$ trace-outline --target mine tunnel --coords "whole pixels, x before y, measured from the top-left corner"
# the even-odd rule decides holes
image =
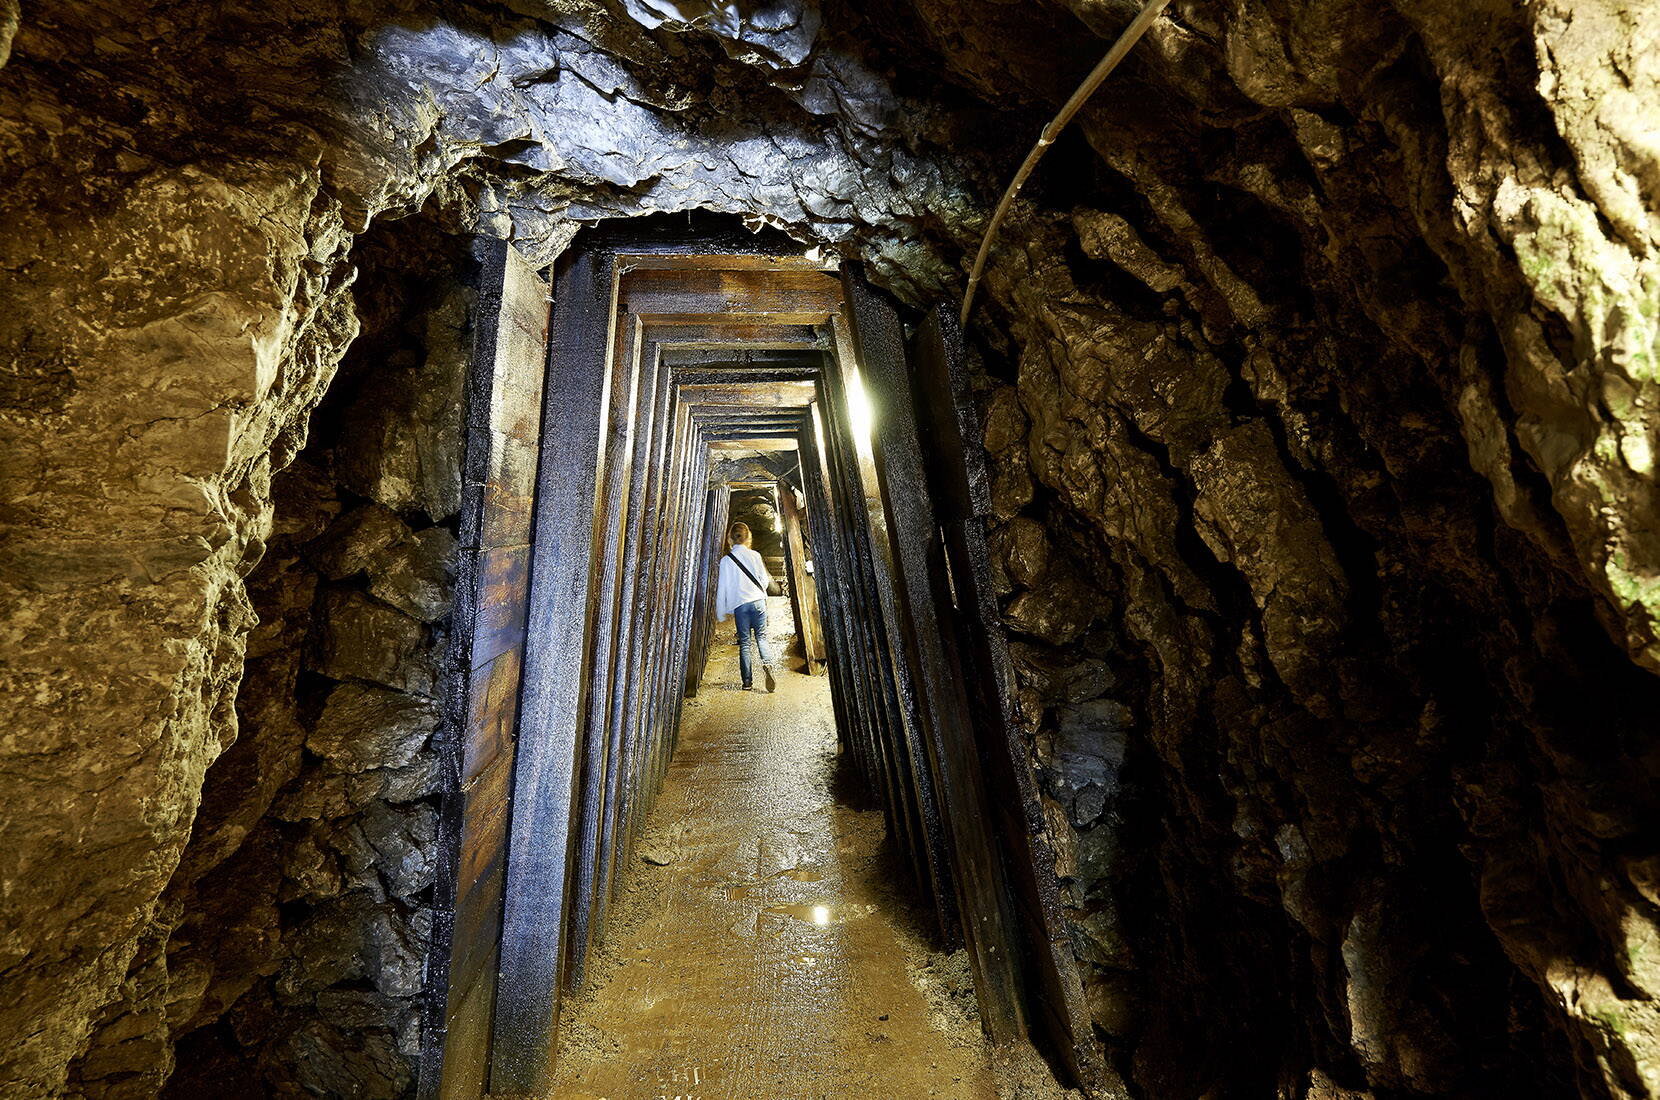
[[[1660,142],[1660,8],[1626,0],[1307,0],[409,0],[331,5],[0,0],[0,1088],[5,1100],[485,1100],[1463,1100],[1660,1099]]]
[[[461,601],[451,641],[463,676],[445,768],[461,776],[438,821],[438,883],[453,898],[446,972],[428,981],[425,1038],[441,1095],[590,1095],[680,1084],[783,1096],[814,1088],[901,1094],[930,1087],[914,1037],[930,1033],[923,989],[892,991],[893,966],[929,967],[921,944],[960,952],[958,993],[974,995],[974,1035],[1053,1051],[1072,1080],[1100,1079],[1078,972],[1065,940],[1052,852],[1028,828],[1042,813],[1014,724],[1007,639],[996,623],[982,516],[989,498],[961,342],[948,308],[903,323],[898,306],[867,283],[859,266],[738,225],[695,231],[649,219],[584,229],[551,271],[551,287],[505,242],[481,244],[480,299],[492,311],[474,345],[465,461],[478,479],[463,494]],[[721,570],[740,522],[754,555],[747,575],[792,627],[761,660],[772,704],[731,700],[732,656],[715,645]],[[920,895],[922,912],[889,913],[896,885],[870,882],[879,850],[848,856],[859,805],[880,816],[895,875]],[[627,1053],[585,1067],[581,1050],[559,1058],[561,1016],[573,1027],[605,1022]],[[611,924],[640,921],[641,889],[672,896],[666,932],[605,944]],[[678,976],[635,998],[573,999],[590,977],[607,988],[664,970]],[[867,1023],[920,1060],[910,1067],[869,1053]],[[968,1059],[957,1075],[969,1093],[993,1088],[991,1068]],[[751,1065],[786,1032],[801,1044],[782,1066]],[[697,749],[677,754],[689,697]],[[789,1027],[744,1025],[769,1015],[790,1018]],[[842,819],[807,808],[835,800]],[[653,813],[659,794],[678,808]],[[507,439],[526,451],[510,464]]]

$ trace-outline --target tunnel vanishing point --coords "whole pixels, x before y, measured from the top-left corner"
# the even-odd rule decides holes
[[[1133,0],[565,0],[201,3],[0,0],[0,1098],[118,1100],[266,1097],[576,1098],[559,1080],[561,1042],[606,1036],[583,999],[610,978],[646,874],[667,874],[648,840],[708,809],[674,788],[684,715],[703,762],[767,705],[709,677],[736,665],[711,605],[729,521],[745,509],[788,613],[792,685],[825,703],[837,798],[884,840],[863,870],[938,956],[961,961],[974,1044],[1038,1059],[1056,1095],[1143,1100],[1632,1100],[1660,1095],[1660,5],[1650,0],[1173,0],[1057,137],[994,235],[965,326],[958,310],[995,205],[1046,124],[1143,8]],[[921,1009],[857,1034],[892,1077],[812,1095],[982,1097],[909,1041],[931,1026]],[[608,1099],[765,1096],[701,1071]],[[766,768],[736,774],[760,806]],[[728,1044],[774,1042],[735,1025]]]

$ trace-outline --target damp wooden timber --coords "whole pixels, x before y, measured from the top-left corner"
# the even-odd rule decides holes
[[[733,484],[711,475],[715,457],[740,456],[778,509],[790,594],[807,667],[827,674],[839,738],[936,918],[941,938],[970,948],[983,1021],[998,1041],[1038,1040],[1086,1082],[1089,1024],[1056,909],[1052,855],[1035,841],[1040,818],[1030,771],[1010,718],[1007,683],[971,684],[976,676],[1007,676],[1007,656],[984,568],[984,537],[965,379],[948,341],[907,347],[898,310],[852,269],[807,256],[785,239],[726,231],[667,239],[609,226],[585,232],[552,271],[550,322],[544,284],[504,245],[484,267],[480,304],[498,317],[479,329],[466,446],[478,468],[471,590],[454,658],[465,704],[445,726],[457,764],[443,820],[456,856],[441,886],[440,936],[449,935],[443,997],[430,995],[422,1096],[540,1095],[549,1084],[563,997],[579,984],[674,748],[683,699],[697,692],[712,633],[714,576],[725,547]],[[865,393],[878,408],[871,428],[860,408]]]

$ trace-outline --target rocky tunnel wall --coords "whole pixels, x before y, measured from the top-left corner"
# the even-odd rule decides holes
[[[456,527],[461,488],[458,402],[470,352],[466,250],[426,217],[379,226],[355,245],[353,298],[362,326],[294,462],[272,478],[274,517],[265,553],[246,585],[258,625],[249,636],[246,665],[237,693],[237,739],[208,769],[191,837],[120,997],[103,1010],[86,1053],[71,1068],[71,1089],[88,1096],[152,1096],[175,1064],[166,1096],[280,1095],[401,1096],[410,1090],[420,1049],[420,1007],[432,935],[440,763],[432,738],[439,724],[441,666],[452,615]]]
[[[1177,3],[1052,156],[995,254],[975,328],[1007,625],[1097,1026],[1130,1088],[1146,1095],[1653,1095],[1655,593],[1654,156],[1644,128],[1656,102],[1653,14],[1618,3],[1235,3]],[[317,595],[267,590],[263,561],[300,552],[282,517],[285,493],[339,504],[339,519],[378,500],[416,540],[448,519],[296,465],[310,420],[358,328],[350,249],[375,218],[433,202],[455,226],[512,237],[545,261],[569,239],[574,219],[701,207],[743,214],[867,260],[875,277],[918,304],[957,285],[990,201],[1044,118],[1129,15],[1119,3],[773,5],[752,19],[685,25],[629,3],[340,15],[282,3],[232,12],[61,4],[36,14],[0,4],[0,178],[14,230],[0,236],[4,405],[5,821],[0,1081],[20,1097],[157,1085],[176,1018],[200,1019],[245,980],[255,999],[281,979],[249,963],[218,993],[202,968],[157,966],[190,914],[174,902],[210,848],[186,848],[222,820],[209,767],[261,725],[260,686],[290,676],[325,710],[335,676],[301,663],[331,606],[387,608],[426,646],[440,629],[375,595],[373,573],[316,574]],[[270,854],[239,886],[273,881],[287,835],[322,834],[391,800],[377,796],[347,813],[258,826],[218,850]],[[295,740],[320,714],[281,717],[289,776],[353,774]],[[339,899],[293,896],[291,914],[325,911]]]

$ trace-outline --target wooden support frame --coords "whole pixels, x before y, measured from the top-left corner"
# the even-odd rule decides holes
[[[803,506],[795,499],[799,490],[794,480],[781,476],[779,500],[785,528],[784,537],[790,574],[790,595],[803,651],[804,671],[815,675],[822,671],[826,660],[823,633],[811,556]]]
[[[807,659],[828,671],[839,734],[936,912],[944,938],[961,935],[974,957],[983,1018],[996,1039],[1039,1032],[1083,1082],[1095,1079],[1093,1040],[1059,910],[1028,763],[1009,717],[1008,663],[987,581],[962,367],[937,319],[908,358],[895,312],[850,269],[837,276],[784,241],[737,234],[645,241],[626,230],[589,233],[556,270],[540,433],[496,448],[515,471],[480,479],[476,507],[522,540],[517,546],[476,539],[461,610],[487,626],[473,631],[456,697],[469,705],[446,724],[457,776],[443,814],[464,855],[441,873],[439,921],[455,942],[428,995],[430,1031],[440,1052],[423,1061],[421,1096],[479,1096],[487,1037],[491,1094],[538,1096],[550,1083],[561,995],[581,980],[626,860],[672,754],[683,699],[697,690],[712,627],[710,595],[730,508],[728,488],[709,484],[712,447],[794,451],[792,468],[774,467],[792,597]],[[869,446],[856,436],[848,402],[857,377],[882,408]],[[495,417],[468,414],[469,454],[489,455]],[[491,613],[488,592],[515,593],[520,626]],[[532,315],[546,303],[519,274],[515,301]],[[946,439],[949,470],[920,444]],[[536,469],[534,530],[530,530],[529,469]]]
[[[932,444],[923,454],[940,539],[931,562],[935,600],[945,624],[940,636],[949,652],[948,665],[966,692],[972,737],[964,752],[984,765],[985,806],[1014,901],[1013,921],[1019,933],[1009,946],[1026,954],[1023,988],[1031,1030],[1081,1085],[1094,1090],[1108,1081],[1063,914],[1055,868],[1025,742],[1015,712],[1015,680],[995,596],[985,530],[991,499],[978,409],[973,399],[961,339],[954,313],[943,304],[928,312],[916,328],[909,357],[919,428]]]
[[[897,313],[850,268],[844,275],[855,355],[864,368],[863,385],[876,408],[874,454],[885,512],[896,519],[891,528],[899,628],[895,633],[907,648],[906,663],[916,676],[918,722],[923,731],[924,751],[942,801],[963,925],[985,1026],[995,1040],[1023,1040],[1027,1029],[1022,994],[1024,954],[1005,949],[1018,936],[1000,851],[983,811],[990,805],[975,747],[960,668],[944,645],[934,583],[940,556],[933,505],[924,467],[911,395],[903,334]]]
[[[444,718],[436,739],[442,778],[432,944],[423,1003],[423,1042],[418,1094],[422,1099],[471,1100],[482,1095],[488,1068],[505,883],[509,796],[516,751],[516,720],[525,637],[529,554],[548,324],[547,285],[507,242],[481,239],[474,248],[478,262],[473,351],[465,396],[462,505],[456,581],[456,621],[442,675]]]
[[[580,772],[584,669],[590,660],[595,583],[592,567],[596,513],[595,470],[603,466],[610,394],[610,354],[615,336],[609,305],[617,269],[613,254],[585,250],[561,262],[556,275],[531,561],[529,631],[521,696],[496,1011],[491,1050],[490,1092],[529,1095],[543,1090],[551,1078],[570,919],[567,885],[576,836],[575,784]]]

